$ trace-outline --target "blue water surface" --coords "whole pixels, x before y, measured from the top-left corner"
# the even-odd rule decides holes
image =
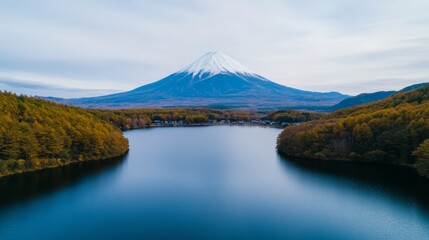
[[[130,151],[125,158],[111,161],[85,163],[0,179],[0,239],[215,239],[429,239],[429,185],[412,171],[400,168],[372,165],[297,161],[283,158],[276,153],[275,144],[279,129],[255,127],[220,126],[216,127],[186,127],[145,129],[125,132],[130,141]]]

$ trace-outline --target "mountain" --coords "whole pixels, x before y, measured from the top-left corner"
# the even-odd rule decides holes
[[[335,105],[330,109],[334,110],[337,110],[355,106],[359,105],[373,102],[384,99],[396,93],[409,91],[429,84],[429,83],[419,83],[421,84],[417,84],[409,86],[399,91],[382,91],[371,93],[363,93],[356,96],[345,99]]]
[[[284,86],[271,81],[253,72],[230,57],[218,52],[209,52],[188,66],[162,79],[127,92],[98,97],[55,100],[63,103],[90,108],[125,108],[148,107],[218,107],[241,108],[269,108],[319,106],[332,106],[348,96],[335,92],[324,93],[304,91]]]
[[[421,174],[429,178],[429,86],[424,86],[413,90],[395,94],[383,100],[367,104],[344,109],[325,115],[322,119],[288,127],[280,134],[277,144],[277,148],[280,153],[288,156],[306,159],[333,160],[379,162],[393,164],[405,165],[416,168]]]

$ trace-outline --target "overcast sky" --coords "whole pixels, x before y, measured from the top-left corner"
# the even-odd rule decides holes
[[[0,5],[0,89],[34,95],[65,97],[93,96],[127,90],[158,80],[184,67],[209,51],[218,50],[235,59],[245,66],[273,81],[287,86],[314,91],[337,91],[348,94],[399,89],[411,84],[429,81],[429,0],[423,0],[329,0],[322,1],[306,0],[258,0],[171,1],[163,0],[152,1],[132,0],[123,1],[103,0],[96,1],[84,0],[45,0],[31,1],[1,0]]]

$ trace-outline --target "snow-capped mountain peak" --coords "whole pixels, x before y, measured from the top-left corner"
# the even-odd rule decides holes
[[[194,77],[195,76],[200,76],[204,74],[209,74],[210,76],[215,75],[221,73],[233,73],[237,74],[238,73],[248,75],[254,75],[255,73],[249,69],[245,67],[235,60],[228,56],[218,51],[213,52],[209,52],[205,54],[196,61],[179,71],[180,72],[185,72],[190,74]]]
[[[209,52],[201,57],[196,61],[180,71],[171,74],[162,79],[126,92],[91,98],[69,99],[63,101],[65,103],[92,108],[123,108],[146,107],[214,107],[263,109],[282,108],[289,106],[331,106],[348,97],[338,93],[321,93],[305,91],[284,86],[271,81],[253,72],[231,58],[219,52]]]

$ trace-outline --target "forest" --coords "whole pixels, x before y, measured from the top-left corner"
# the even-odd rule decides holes
[[[218,120],[225,119],[233,121],[246,120],[246,121],[260,118],[260,114],[256,112],[244,110],[221,110],[211,109],[189,108],[178,108],[164,109],[145,108],[141,109],[127,109],[113,110],[91,109],[86,110],[102,120],[109,122],[118,127],[122,130],[126,130],[146,127],[151,125],[155,120],[164,121],[183,121],[184,123],[189,125],[207,123],[211,120]]]
[[[125,154],[128,150],[128,141],[122,134],[119,128],[99,119],[92,114],[82,109],[53,103],[32,97],[20,96],[5,92],[0,92],[0,139],[0,176],[65,165],[74,162],[90,160],[99,160],[117,157]]]
[[[414,167],[423,175],[429,178],[429,85],[409,92],[395,94],[381,101],[341,110],[322,116],[321,119],[287,127],[283,131],[277,139],[277,148],[280,153],[291,157],[326,160],[335,160],[381,162],[406,165]]]
[[[267,120],[280,123],[282,122],[293,123],[303,122],[318,119],[322,116],[318,113],[293,110],[265,111],[237,110],[224,110],[201,108],[182,108],[160,109],[149,108],[145,109],[127,109],[113,110],[91,109],[86,110],[100,119],[109,122],[123,130],[142,128],[150,126],[155,120],[164,121],[183,121],[184,125],[201,124],[206,124],[213,120],[243,121],[260,120]]]
[[[261,118],[264,120],[269,120],[277,122],[296,123],[311,121],[320,119],[322,116],[322,114],[315,112],[304,111],[292,110],[279,110],[275,111],[271,111],[266,115]]]

